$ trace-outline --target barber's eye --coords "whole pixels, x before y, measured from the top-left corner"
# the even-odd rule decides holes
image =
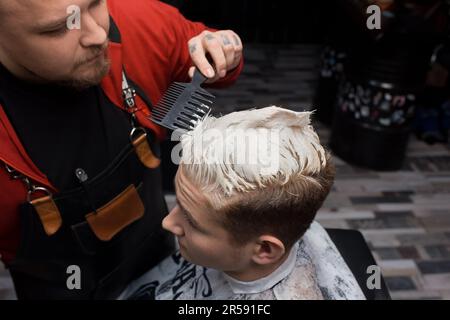
[[[63,27],[58,29],[46,31],[42,33],[42,34],[50,36],[59,36],[65,34],[68,30],[69,29],[65,26]]]
[[[95,0],[92,4],[91,6],[94,7],[99,5],[105,1],[103,0]]]

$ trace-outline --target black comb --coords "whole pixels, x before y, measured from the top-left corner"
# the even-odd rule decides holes
[[[174,130],[180,129],[191,130],[210,113],[215,96],[204,89],[200,86],[208,79],[196,68],[192,80],[190,83],[173,82],[168,89],[160,101],[152,111],[151,117],[152,121],[164,127]]]

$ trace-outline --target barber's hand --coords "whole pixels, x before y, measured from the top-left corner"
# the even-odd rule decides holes
[[[241,40],[237,34],[230,30],[223,30],[215,32],[205,31],[189,40],[188,44],[190,54],[194,64],[203,74],[210,79],[205,82],[212,83],[221,78],[225,77],[228,71],[232,70],[238,66],[242,58],[243,46]],[[189,71],[189,75],[192,79],[194,71],[194,66]],[[207,56],[211,57],[209,62]]]

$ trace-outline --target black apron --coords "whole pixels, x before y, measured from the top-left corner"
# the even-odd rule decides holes
[[[150,168],[144,164],[133,143],[133,139],[138,136],[143,137],[144,129],[135,126],[134,114],[132,113],[130,142],[110,164],[97,176],[89,177],[81,168],[75,173],[79,179],[80,186],[72,190],[63,191],[49,196],[50,202],[58,212],[61,220],[59,226],[49,233],[41,215],[32,203],[32,193],[46,190],[33,186],[29,191],[29,200],[21,205],[20,212],[21,238],[16,257],[8,266],[19,299],[115,299],[128,283],[154,266],[174,250],[174,237],[161,228],[162,220],[168,212],[162,191],[161,172],[160,167]],[[96,230],[88,219],[113,206],[119,208],[128,202],[116,199],[123,194],[130,195],[119,198],[129,198],[135,211],[142,207],[143,214],[121,228],[112,236],[104,238],[101,230]],[[159,147],[153,134],[146,132],[146,138],[151,150],[156,154]],[[125,101],[129,108],[134,106],[133,92],[124,87]],[[79,274],[80,286],[72,286],[73,274]],[[105,224],[104,218],[99,227]],[[124,73],[125,87],[127,85]],[[108,220],[105,226],[108,230]]]

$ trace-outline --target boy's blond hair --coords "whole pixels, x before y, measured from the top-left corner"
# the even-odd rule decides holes
[[[285,246],[289,247],[305,233],[330,190],[334,177],[334,167],[331,162],[329,154],[320,143],[318,136],[310,124],[310,112],[297,112],[273,106],[266,108],[235,112],[219,118],[208,117],[193,130],[182,136],[182,144],[183,152],[180,165],[184,174],[207,198],[211,209],[219,214],[219,218],[236,243],[242,244],[262,234],[271,234],[282,240]]]

